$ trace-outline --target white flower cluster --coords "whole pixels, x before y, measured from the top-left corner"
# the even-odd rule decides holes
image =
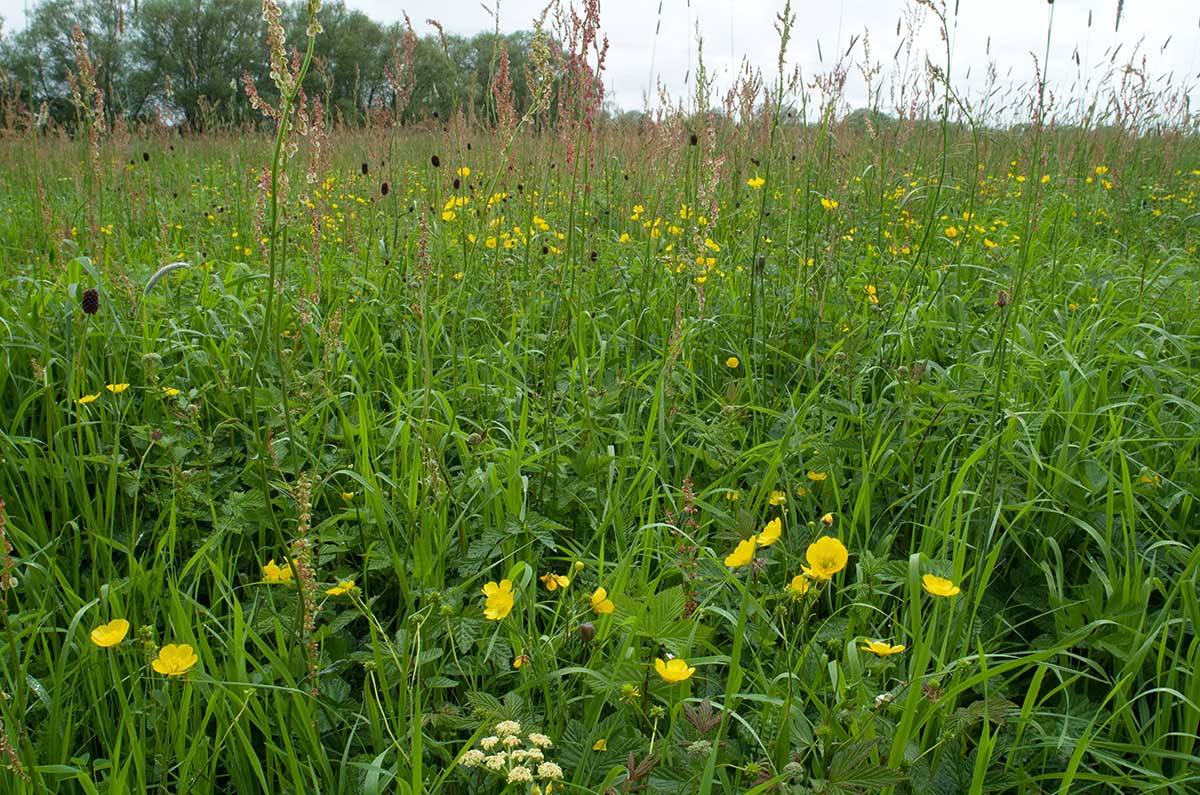
[[[563,779],[563,769],[556,763],[546,760],[544,750],[553,746],[551,739],[544,734],[533,732],[522,737],[521,725],[517,721],[506,720],[495,725],[494,734],[482,738],[479,742],[479,748],[468,749],[459,759],[460,767],[471,769],[483,769],[503,777],[507,784],[529,784],[531,795],[549,795],[553,790],[553,782]],[[544,787],[534,781],[544,782]]]
[[[502,737],[518,735],[521,731],[520,723],[510,720],[499,722],[495,727],[495,731],[497,735]]]

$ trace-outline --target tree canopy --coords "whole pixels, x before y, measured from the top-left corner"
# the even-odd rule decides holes
[[[261,0],[40,0],[30,11],[24,28],[0,37],[0,83],[10,103],[35,111],[44,105],[50,117],[59,122],[73,121],[72,80],[78,69],[73,30],[82,31],[108,116],[140,121],[158,119],[195,128],[254,120],[243,85],[244,75],[267,97],[273,88],[268,73]],[[404,21],[384,24],[339,2],[326,2],[319,16],[323,31],[315,40],[313,67],[304,85],[309,98],[320,98],[329,112],[342,124],[360,124],[374,111],[395,110],[397,90],[408,97],[401,120],[447,116],[459,108],[476,118],[493,119],[495,111],[490,89],[502,46],[506,50],[517,113],[525,111],[531,99],[526,77],[530,31],[501,35],[489,31],[468,37],[440,32],[417,37]],[[282,2],[289,46],[303,47],[307,20],[303,2]],[[397,86],[396,74],[410,75],[409,85]]]

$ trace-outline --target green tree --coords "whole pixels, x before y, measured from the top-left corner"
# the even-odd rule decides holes
[[[363,118],[365,109],[387,90],[384,69],[391,52],[391,43],[384,27],[360,11],[347,9],[344,2],[324,3],[320,18],[323,31],[315,40],[314,61],[306,87],[309,93],[319,95],[330,113],[336,113],[345,123],[359,123]],[[298,42],[303,40],[307,23],[307,15],[303,3],[295,3],[287,7],[285,19],[289,41]]]
[[[77,26],[85,34],[89,54],[97,69],[97,85],[104,95],[106,111],[109,115],[135,113],[145,101],[145,87],[136,78],[129,55],[126,4],[121,0],[45,0],[31,9],[25,28],[8,38],[3,60],[6,70],[23,84],[27,102],[34,106],[46,101],[53,117],[60,121],[73,119],[75,113],[70,101],[69,76],[77,71],[71,33]]]
[[[244,120],[248,107],[242,85],[242,74],[250,74],[256,85],[264,85],[265,70],[262,40],[261,3],[256,0],[142,0],[135,22],[136,34],[133,40],[133,55],[144,84],[153,88],[147,92],[151,102],[143,105],[142,110],[150,110],[150,105],[158,104],[182,113],[190,127],[203,126],[206,108],[226,120]]]

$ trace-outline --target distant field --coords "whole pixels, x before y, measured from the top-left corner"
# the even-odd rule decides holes
[[[847,117],[760,103],[743,117],[674,113],[640,123],[592,118],[586,103],[504,127],[460,119],[323,129],[307,108],[308,132],[183,134],[165,129],[76,135],[16,131],[0,140],[0,482],[1,720],[0,792],[341,793],[1151,793],[1200,793],[1200,529],[1200,139],[1187,131],[1029,125],[1000,129],[863,112]]]

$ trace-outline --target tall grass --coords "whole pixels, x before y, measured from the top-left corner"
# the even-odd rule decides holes
[[[811,106],[785,78],[722,117],[677,109],[640,125],[603,121],[587,85],[604,57],[590,16],[571,35],[573,93],[507,131],[460,119],[317,134],[317,110],[283,100],[276,133],[185,138],[166,131],[100,139],[99,172],[90,173],[90,142],[34,133],[2,140],[0,494],[5,503],[0,683],[5,792],[475,792],[532,790],[462,761],[507,719],[554,741],[546,751],[573,792],[1197,792],[1200,718],[1197,489],[1200,144],[1189,129],[1133,130],[1098,125],[991,128],[962,119],[946,72],[925,100],[942,118],[841,114],[837,89]],[[836,536],[850,552],[846,569],[800,593],[787,590],[820,535]],[[779,517],[784,532],[746,567],[725,565],[737,544]],[[189,644],[199,661],[178,678],[150,667],[165,644]],[[515,587],[512,613],[486,620],[482,586],[508,578]],[[104,649],[88,633],[120,617],[133,626],[123,643]],[[676,655],[696,672],[671,684],[655,668]],[[956,596],[933,596],[922,583],[932,573],[961,587]],[[176,260],[191,263],[142,289],[153,272]],[[866,640],[906,646],[900,654],[875,656]],[[79,308],[84,289],[100,291],[96,315]],[[610,614],[593,611],[598,586],[616,605]]]

